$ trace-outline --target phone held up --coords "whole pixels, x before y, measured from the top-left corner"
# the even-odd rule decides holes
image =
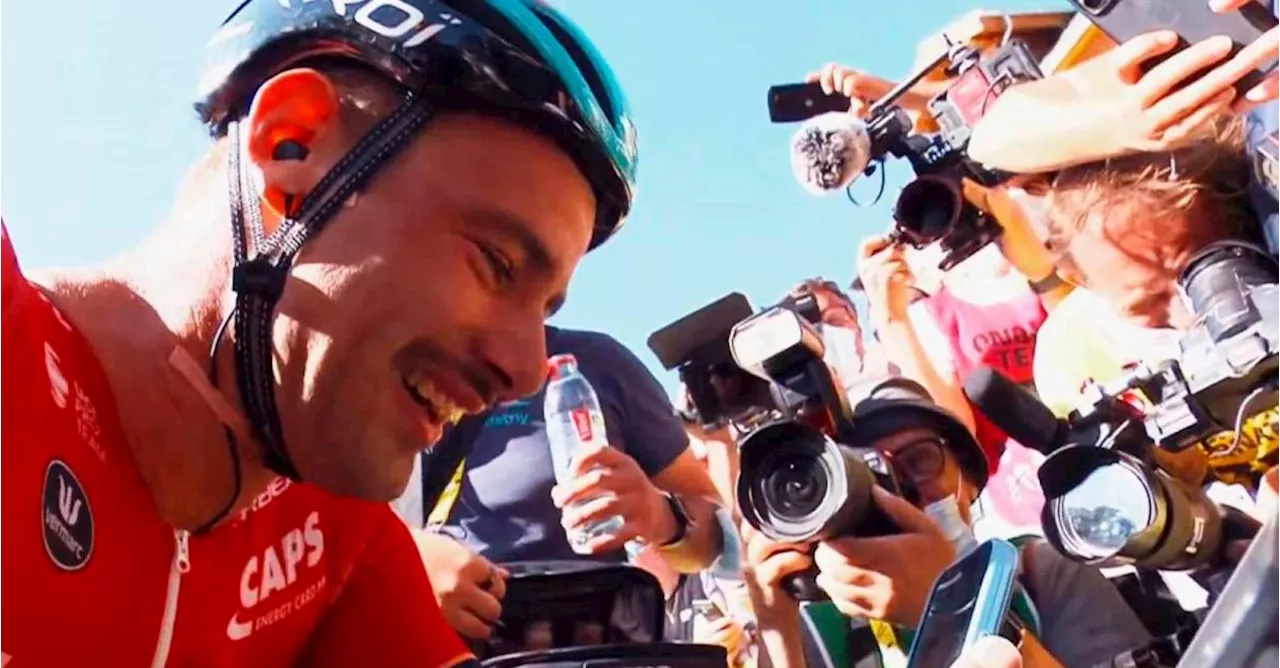
[[[985,636],[1002,635],[1016,644],[1019,640],[1020,628],[1017,621],[1009,612],[1019,569],[1019,554],[1017,548],[1007,541],[992,538],[961,557],[941,574],[934,584],[913,640],[908,660],[908,668],[933,668],[951,665],[963,651]]]
[[[769,87],[767,102],[771,123],[788,123],[801,122],[828,112],[847,112],[852,106],[849,98],[839,93],[824,94],[820,82],[784,84]]]
[[[1277,19],[1266,4],[1250,1],[1238,10],[1221,13],[1214,12],[1204,0],[1069,0],[1095,25],[1117,43],[1123,43],[1136,36],[1158,30],[1171,30],[1179,35],[1179,49],[1218,35],[1227,35],[1233,42],[1232,56],[1277,25]],[[1236,82],[1235,87],[1242,94],[1263,81],[1276,65],[1273,61],[1270,65],[1251,71]],[[1148,68],[1169,57],[1170,53],[1148,64]]]

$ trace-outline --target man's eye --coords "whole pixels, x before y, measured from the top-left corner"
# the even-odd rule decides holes
[[[488,245],[479,242],[477,245],[490,269],[493,273],[496,280],[500,285],[510,282],[514,277],[514,273],[513,266],[509,259],[499,251]]]

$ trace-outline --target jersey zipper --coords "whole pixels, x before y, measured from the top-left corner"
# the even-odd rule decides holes
[[[152,668],[164,668],[169,658],[177,616],[179,595],[182,575],[190,571],[189,539],[190,534],[187,530],[175,530],[175,551],[169,574],[159,635],[152,663]]]

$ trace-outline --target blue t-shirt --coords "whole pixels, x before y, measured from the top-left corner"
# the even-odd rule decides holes
[[[1260,219],[1265,240],[1272,253],[1276,254],[1280,246],[1280,216],[1276,199],[1257,181],[1256,177],[1251,191],[1253,202]],[[1269,102],[1251,111],[1248,117],[1248,142],[1251,152],[1264,141],[1272,141],[1268,138],[1280,125],[1280,113],[1276,102]]]
[[[543,393],[495,407],[481,431],[465,464],[462,488],[441,532],[454,538],[496,563],[525,560],[582,559],[572,551],[560,522],[560,513],[551,500],[550,491],[555,482],[543,415]],[[610,444],[631,456],[651,478],[661,472],[688,447],[687,436],[664,390],[639,359],[619,342],[606,334],[546,327],[548,354],[575,354],[579,367],[599,396]],[[416,471],[405,496],[397,504],[411,520],[421,521],[420,479]],[[625,551],[599,557],[603,560],[624,561]]]
[[[1253,202],[1261,221],[1264,237],[1271,252],[1275,255],[1280,247],[1280,215],[1277,202],[1266,189],[1256,182],[1256,176],[1252,191]],[[1269,141],[1268,137],[1280,127],[1280,104],[1272,100],[1256,108],[1248,116],[1247,130],[1249,150],[1253,151],[1262,142]],[[1274,16],[1279,14],[1280,2],[1273,0],[1269,4]]]

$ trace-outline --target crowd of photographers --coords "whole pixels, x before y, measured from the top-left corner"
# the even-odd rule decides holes
[[[967,131],[960,165],[923,174],[913,201],[904,196],[886,233],[848,239],[857,277],[849,289],[823,278],[803,281],[780,303],[800,323],[793,346],[765,355],[730,342],[731,362],[756,374],[729,372],[706,346],[650,343],[666,366],[680,371],[684,389],[674,406],[634,355],[606,334],[547,328],[548,353],[573,353],[600,398],[611,447],[578,463],[575,483],[557,486],[541,416],[542,395],[505,405],[488,417],[438,502],[425,507],[416,482],[398,506],[414,527],[446,619],[465,637],[525,649],[604,642],[611,621],[582,621],[566,632],[528,614],[518,630],[505,623],[504,598],[512,571],[526,562],[576,559],[565,534],[604,517],[622,516],[625,528],[591,549],[599,562],[635,565],[653,574],[663,589],[667,639],[723,646],[732,665],[814,666],[806,604],[825,600],[856,623],[881,665],[903,665],[931,589],[944,569],[987,537],[1005,538],[1017,545],[1022,563],[1011,608],[1022,624],[1010,643],[984,642],[960,660],[975,665],[1172,665],[1261,524],[1274,516],[1276,450],[1276,200],[1256,168],[1276,134],[1275,74],[1251,90],[1234,87],[1243,75],[1276,60],[1275,29],[1232,55],[1229,40],[1208,39],[1161,59],[1178,41],[1169,33],[1144,34],[1067,68],[1018,81],[989,100]],[[827,94],[843,95],[869,141],[838,156],[860,174],[870,152],[911,158],[917,173],[935,168],[909,146],[886,149],[884,97],[895,83],[834,63],[809,76]],[[1098,495],[1120,466],[1142,480],[1162,519],[1124,517]],[[856,476],[869,469],[877,484],[842,483],[850,497],[831,502],[833,492],[779,459],[788,448]],[[897,108],[915,127],[928,122],[951,82],[931,80],[898,90]],[[744,340],[751,309],[724,299],[713,307]],[[943,182],[957,198],[942,224],[930,223],[937,185]],[[796,352],[807,348],[818,355],[826,377]],[[800,515],[823,517],[812,526],[788,516],[788,503]],[[863,293],[867,310],[859,314],[849,293]],[[758,330],[780,323],[753,317]]]

